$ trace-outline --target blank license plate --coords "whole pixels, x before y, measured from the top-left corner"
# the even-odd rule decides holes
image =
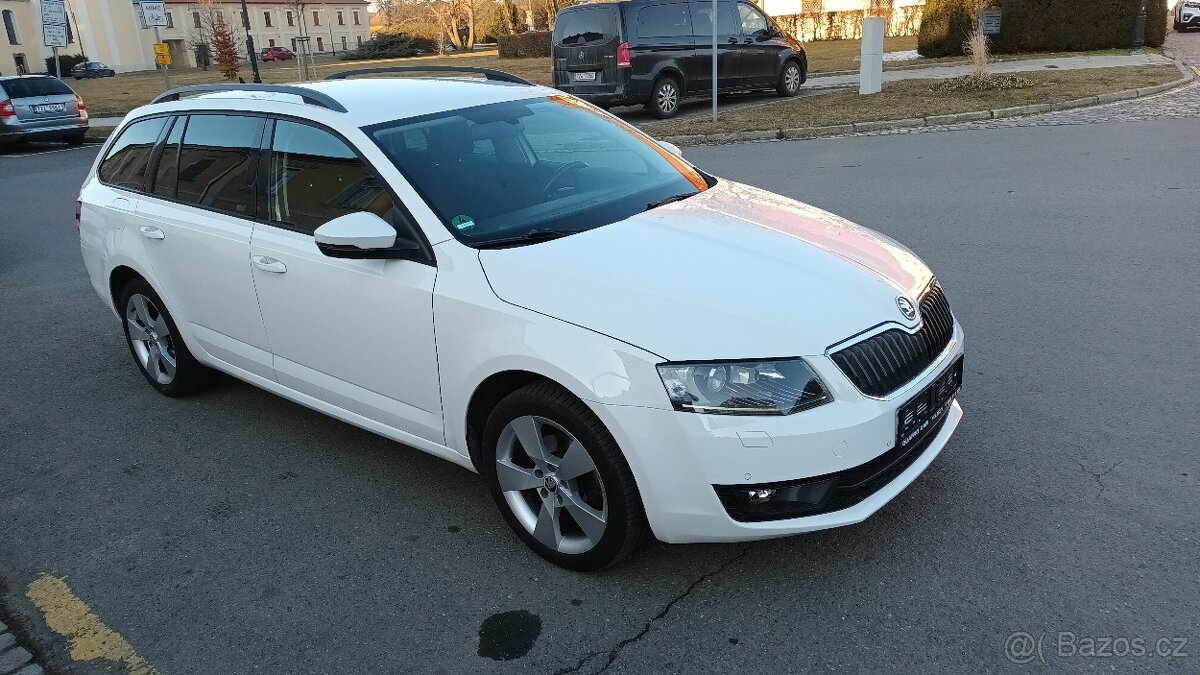
[[[900,408],[897,421],[897,447],[907,447],[921,438],[944,417],[962,384],[963,368],[963,358],[961,357],[936,380]]]
[[[62,112],[66,109],[64,104],[44,104],[42,105],[35,105],[31,107],[34,113]]]
[[[596,81],[596,72],[574,72],[573,77],[574,81]]]

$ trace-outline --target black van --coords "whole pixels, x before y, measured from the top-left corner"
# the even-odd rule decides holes
[[[667,118],[676,115],[682,97],[709,95],[712,85],[712,0],[629,0],[580,5],[560,10],[556,15],[552,48],[554,87],[602,106],[644,104],[656,117]],[[741,0],[717,0],[718,86],[720,91],[774,90],[781,96],[794,96],[807,77],[807,56],[798,41],[782,32],[757,6]]]

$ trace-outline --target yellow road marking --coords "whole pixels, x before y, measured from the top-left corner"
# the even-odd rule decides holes
[[[70,657],[77,661],[88,661],[100,659],[124,665],[129,675],[159,675],[159,671],[145,661],[120,634],[106,626],[71,590],[63,579],[44,574],[29,584],[26,594],[29,599],[42,613],[49,628],[70,641]]]

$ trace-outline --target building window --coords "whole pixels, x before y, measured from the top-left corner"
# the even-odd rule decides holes
[[[294,27],[294,14],[289,10],[286,14],[286,19],[288,27]]]
[[[273,39],[269,39],[268,42],[268,46],[272,48],[276,46],[276,41]]]
[[[341,36],[340,41],[341,39],[341,46],[344,51],[348,49],[348,45],[347,38],[346,36]]]
[[[362,35],[357,35],[356,37],[357,44],[360,48],[363,44],[363,39]]]
[[[297,39],[295,38],[291,38],[291,50],[292,50],[294,54],[297,50]]]
[[[320,26],[320,17],[319,12],[314,10],[312,14],[313,16],[313,26]]]
[[[317,48],[319,52],[323,52],[324,50],[323,38],[322,37],[318,37],[316,38],[317,42]]]
[[[337,13],[337,21],[339,26],[345,26],[344,20],[344,16],[343,12],[339,10]]]
[[[13,56],[16,71],[18,75],[25,75],[29,74],[29,69],[25,54],[21,53],[15,53]]]
[[[13,10],[3,10],[2,14],[4,26],[7,36],[9,45],[20,45],[20,37],[15,23]],[[23,62],[24,58],[23,55],[21,61]]]
[[[170,28],[174,28],[173,14],[170,12],[166,12],[166,27],[170,29]]]
[[[357,26],[357,25],[361,25],[360,20],[360,15],[358,11],[353,11],[352,16],[353,24]]]
[[[264,15],[264,23],[265,27],[273,27],[272,21],[272,17],[271,12],[265,10]]]
[[[193,12],[192,15],[194,28],[198,29],[202,28],[202,21],[201,16],[199,12]]]

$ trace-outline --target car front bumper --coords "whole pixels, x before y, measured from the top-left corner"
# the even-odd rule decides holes
[[[861,522],[879,510],[917,478],[943,450],[962,418],[962,407],[952,399],[938,428],[866,493],[839,510],[792,518],[748,520],[721,500],[720,489],[802,482],[809,478],[859,473],[889,462],[887,456],[896,446],[898,410],[955,365],[963,353],[963,333],[956,323],[953,339],[936,361],[911,382],[883,400],[862,396],[829,358],[808,359],[834,395],[834,402],[807,411],[780,417],[707,415],[631,406],[604,406],[613,434],[626,453],[638,484],[649,523],[657,538],[668,543],[747,541],[785,536]]]
[[[1184,26],[1200,26],[1200,10],[1189,10],[1191,13],[1186,12],[1182,13],[1179,23]]]

